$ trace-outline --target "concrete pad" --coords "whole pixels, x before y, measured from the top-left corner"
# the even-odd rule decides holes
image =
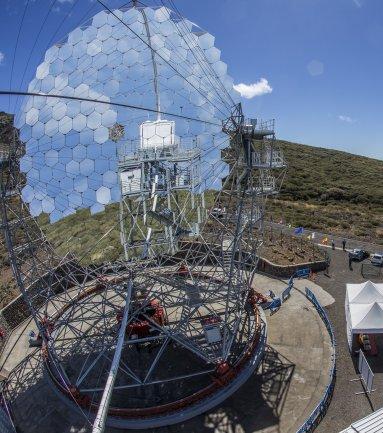
[[[269,290],[271,290],[278,296],[282,295],[283,290],[287,288],[288,283],[288,279],[280,279],[276,277],[271,277],[261,274],[257,274],[255,277],[253,286],[255,290],[263,294],[267,295]],[[308,287],[314,294],[323,307],[330,305],[335,302],[333,296],[326,291],[320,286],[315,282],[308,279],[300,279],[296,278],[294,281],[294,288],[299,291],[305,296],[305,288]]]
[[[145,433],[291,433],[295,432],[310,414],[321,398],[328,383],[328,375],[331,359],[331,346],[327,330],[312,304],[305,297],[301,289],[296,289],[278,312],[272,315],[267,312],[268,332],[268,346],[260,369],[235,393],[221,405],[206,413],[184,423],[152,430],[140,430]],[[47,432],[51,433],[76,432],[86,433],[91,432],[91,426],[82,413],[75,412],[65,405],[48,383],[44,375],[39,355],[37,351],[11,372],[6,394],[12,399],[12,409],[21,432]],[[264,293],[271,289],[278,295],[286,288],[286,282],[263,276],[257,275],[254,283],[257,290]],[[20,337],[14,348],[14,363],[25,355],[25,339]],[[107,433],[116,433],[122,430],[107,429]],[[321,294],[321,289],[317,284],[314,290]],[[308,280],[302,280],[303,289]],[[323,298],[327,296],[323,290]],[[17,329],[16,334],[21,332]]]
[[[29,336],[29,332],[33,329],[36,333],[36,328],[31,318],[29,318],[14,329],[12,333],[10,334],[2,351],[0,357],[0,366],[9,373],[12,370],[16,367],[16,365],[34,351],[34,348],[29,348],[29,344],[28,340]]]
[[[307,279],[294,279],[294,287],[299,290],[300,290],[304,293],[306,287],[310,289],[314,294],[322,306],[322,307],[326,307],[332,305],[335,301],[334,297],[314,281]]]

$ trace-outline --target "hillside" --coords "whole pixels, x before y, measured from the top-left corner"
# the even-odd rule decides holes
[[[278,221],[315,230],[383,243],[383,161],[376,160],[342,152],[283,141],[279,141],[288,163],[288,171],[278,198],[269,200],[267,209],[268,217]],[[52,242],[59,247],[60,253],[65,253],[70,249],[80,257],[84,255],[86,260],[114,260],[122,253],[119,237],[117,220],[118,212],[118,204],[108,206],[105,212],[91,217],[88,210],[83,210],[51,226],[45,216],[40,221]],[[209,195],[206,199],[207,206],[211,206],[214,198]],[[100,239],[95,249],[91,248],[95,239]],[[112,230],[108,237],[101,238],[108,230]]]
[[[2,150],[6,150],[8,146],[9,141],[12,139],[13,135],[13,115],[8,114],[0,111],[0,151]]]
[[[0,308],[9,302],[18,294],[18,290],[14,281],[12,272],[10,267],[2,233],[0,233],[0,304]],[[2,153],[7,151],[9,144],[13,138],[15,131],[13,127],[13,116],[3,112],[0,112],[0,176],[3,172],[1,171],[7,167],[2,165],[1,160]]]
[[[274,221],[283,220],[284,223],[360,239],[373,242],[383,243],[383,161],[355,155],[339,151],[315,147],[283,141],[278,141],[288,162],[288,171],[280,195],[269,202],[268,214],[273,216]]]
[[[69,252],[73,252],[82,264],[107,262],[116,260],[123,257],[123,250],[120,240],[118,217],[118,204],[113,204],[106,207],[105,211],[91,216],[89,210],[81,210],[54,224],[50,224],[47,217],[43,216],[39,218],[39,223],[49,240],[55,247],[57,252],[62,256]],[[268,229],[265,234],[263,247],[261,252],[261,256],[274,262],[285,265],[305,262],[311,260],[319,260],[324,257],[323,252],[309,241],[285,235],[276,230]]]
[[[342,234],[346,236],[383,243],[383,161],[380,161],[333,150],[319,148],[283,141],[279,141],[288,162],[288,172],[280,195],[268,202],[268,218],[290,224],[325,232]],[[84,263],[116,260],[122,254],[118,226],[118,203],[107,207],[106,211],[91,217],[89,210],[82,210],[53,225],[49,224],[47,216],[41,216],[39,220],[44,232],[61,255],[69,251],[74,252]],[[286,264],[304,260],[308,257],[314,259],[318,253],[306,240],[302,243],[295,239],[275,232],[266,233],[263,255],[273,261]],[[16,291],[6,252],[0,235],[0,265],[1,269],[0,288],[0,307],[13,298]],[[0,148],[5,150],[14,135],[12,116],[0,112]],[[213,197],[209,196],[206,206],[211,206]]]

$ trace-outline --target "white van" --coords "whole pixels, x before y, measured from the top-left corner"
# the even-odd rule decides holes
[[[371,257],[370,261],[371,261],[372,264],[380,266],[383,266],[383,253],[374,253]]]

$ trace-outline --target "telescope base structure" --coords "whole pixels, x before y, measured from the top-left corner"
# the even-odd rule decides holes
[[[226,361],[217,357],[213,360],[216,330],[207,335],[208,327],[198,326],[207,321],[206,317],[199,317],[188,324],[188,332],[182,324],[178,328],[179,334],[174,333],[173,320],[179,310],[183,311],[186,305],[165,303],[174,297],[174,287],[169,287],[165,296],[150,307],[157,320],[161,311],[164,316],[160,320],[166,333],[172,330],[173,338],[152,330],[149,335],[147,325],[144,321],[127,324],[127,335],[120,362],[120,373],[116,381],[108,413],[107,425],[119,429],[144,429],[179,423],[196,416],[214,407],[229,397],[256,371],[263,357],[267,336],[267,327],[264,314],[251,299],[247,300],[241,321]],[[118,330],[118,312],[116,319],[114,302],[117,298],[115,287],[105,291],[105,286],[96,283],[89,285],[88,293],[79,295],[78,302],[74,299],[70,308],[65,307],[53,323],[50,343],[42,349],[47,379],[59,397],[75,411],[89,413],[92,419],[96,415],[115,346],[106,344]],[[217,312],[221,301],[219,292],[216,297],[210,296],[210,302]],[[102,324],[107,327],[101,331],[97,309],[103,309]],[[200,357],[196,349],[200,341],[210,340],[206,348],[202,343]],[[89,312],[84,317],[84,305],[90,305]],[[202,286],[209,277],[204,275],[201,279]],[[166,292],[166,285],[161,285],[162,293]],[[208,311],[210,305],[203,305]],[[93,335],[87,342],[87,335]]]

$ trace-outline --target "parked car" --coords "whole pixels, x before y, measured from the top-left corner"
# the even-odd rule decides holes
[[[361,261],[368,257],[369,257],[370,254],[366,251],[362,249],[354,249],[349,252],[349,254],[350,258],[355,261]]]
[[[382,266],[383,266],[383,253],[375,253],[371,256],[370,260],[373,265]]]

